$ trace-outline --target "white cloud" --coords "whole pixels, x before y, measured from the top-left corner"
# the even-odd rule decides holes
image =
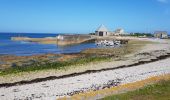
[[[168,0],[157,0],[158,2],[163,3],[168,3]]]

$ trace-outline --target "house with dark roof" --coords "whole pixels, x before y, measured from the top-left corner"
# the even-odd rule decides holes
[[[95,32],[96,35],[99,36],[110,36],[111,35],[111,31],[110,33],[107,28],[103,25],[101,25]]]

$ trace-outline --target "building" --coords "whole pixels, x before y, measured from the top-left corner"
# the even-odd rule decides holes
[[[107,28],[103,25],[101,25],[95,32],[96,35],[99,36],[110,36],[111,35],[111,31],[110,33]]]
[[[110,31],[103,25],[102,25],[95,31],[95,35],[98,36],[119,36],[125,34],[126,34],[124,30],[125,29],[120,28],[115,30],[116,31]]]
[[[168,38],[168,33],[165,31],[155,31],[154,33],[154,37],[159,38]]]
[[[123,29],[119,28],[121,29],[116,29],[114,33],[114,35],[118,36],[124,34],[124,32],[125,34],[124,29]]]

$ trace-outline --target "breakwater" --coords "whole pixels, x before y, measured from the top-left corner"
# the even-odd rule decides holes
[[[37,38],[21,37],[12,37],[11,40],[16,41],[21,41],[36,42],[44,44],[56,44],[60,46],[74,45],[76,44],[87,43],[91,42],[89,43],[96,43],[97,45],[102,43],[107,45],[108,43],[108,45],[121,44],[127,44],[128,42],[128,40],[126,39],[120,39],[105,37],[97,37],[89,35],[75,34],[73,35],[59,35],[55,37],[49,37],[41,38]]]
[[[90,42],[94,42],[95,40],[95,38],[94,38],[89,35],[59,35],[55,37],[36,38],[24,37],[11,37],[11,40],[16,41],[20,41],[35,42],[45,44],[56,44],[60,46],[72,45],[77,44],[85,43]]]
[[[91,42],[95,42],[95,38],[89,35],[80,35],[76,34],[78,35],[61,35],[57,36],[57,45],[63,46],[67,45],[71,45],[84,43]]]

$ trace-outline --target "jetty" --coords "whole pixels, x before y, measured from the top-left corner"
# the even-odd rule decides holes
[[[96,39],[90,35],[75,34],[73,35],[59,35],[55,37],[52,37],[38,38],[22,37],[12,37],[11,40],[16,41],[22,41],[31,42],[35,42],[45,44],[56,44],[60,46],[72,45],[77,44],[92,42],[95,42]]]
[[[93,42],[94,43],[96,39],[97,38],[95,38],[90,35],[81,35],[83,34],[79,35],[81,34],[78,34],[74,35],[61,35],[57,36],[57,45],[63,46],[67,45],[71,45],[84,43]]]
[[[64,34],[64,35],[62,34],[55,37],[51,37],[39,38],[21,37],[12,37],[11,40],[15,41],[19,41],[34,42],[45,44],[55,44],[59,46],[75,45],[75,44],[90,43],[88,42],[92,43],[96,43],[96,45],[103,45],[110,46],[122,44],[126,44],[128,43],[128,39],[121,39],[113,37],[101,37],[89,35],[77,34],[68,35]]]

